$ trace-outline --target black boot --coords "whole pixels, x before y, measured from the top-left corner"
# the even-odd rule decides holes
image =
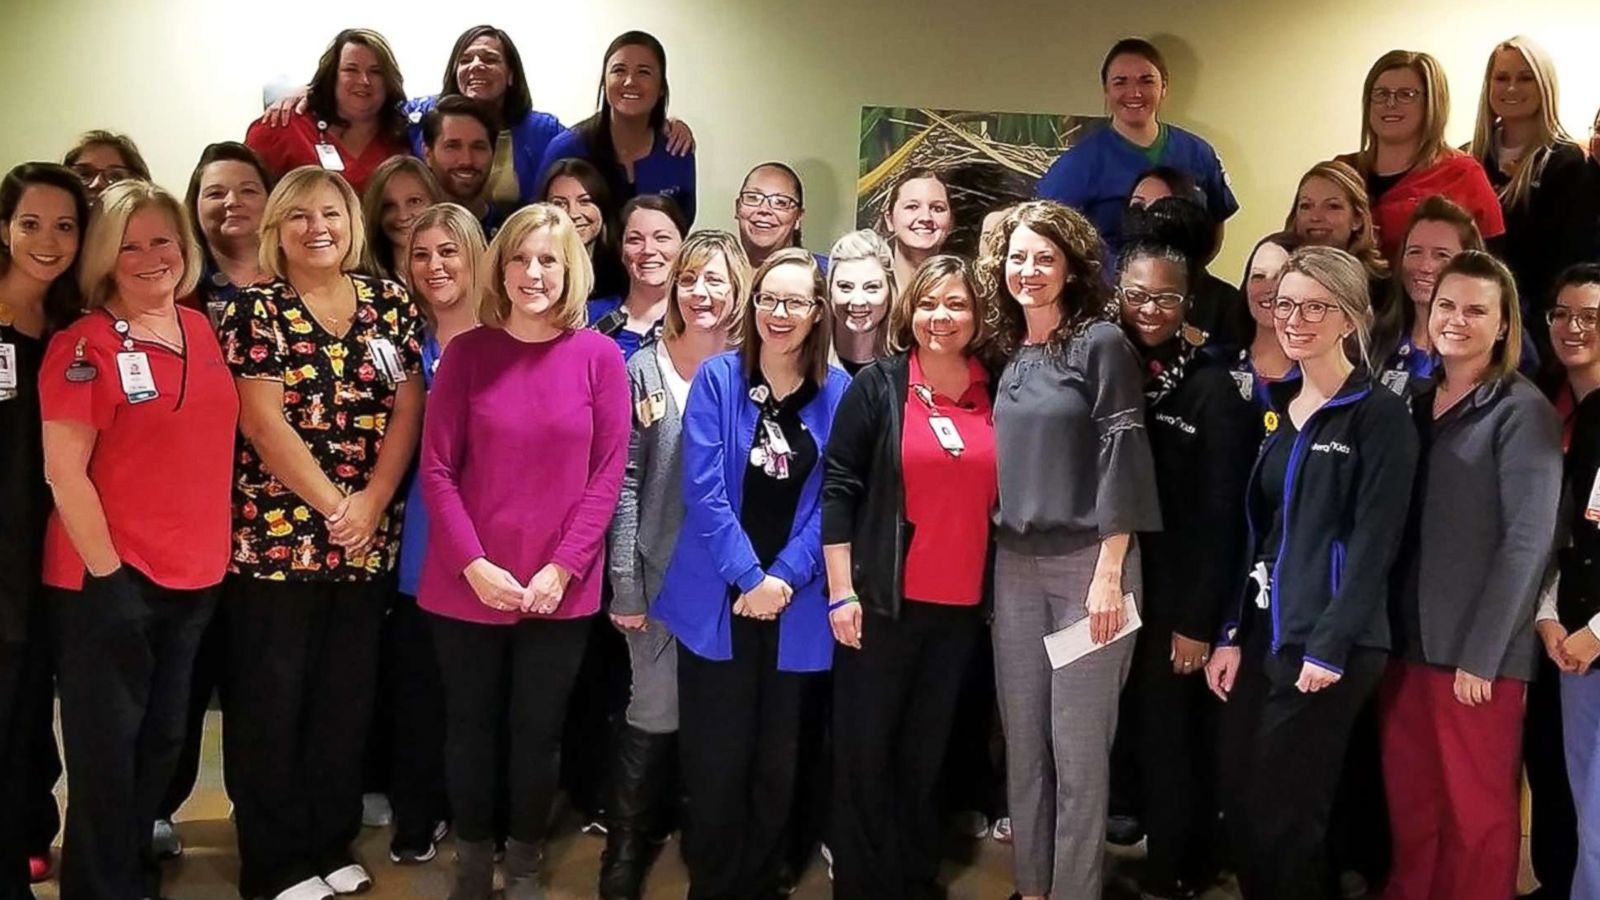
[[[658,846],[651,839],[658,828],[660,800],[668,786],[663,784],[668,756],[675,743],[676,734],[653,734],[625,725],[618,734],[612,778],[613,794],[610,810],[607,839],[599,879],[599,896],[604,900],[639,900],[645,878]]]

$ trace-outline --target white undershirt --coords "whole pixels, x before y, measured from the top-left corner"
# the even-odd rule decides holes
[[[670,393],[681,416],[685,408],[690,385],[678,372],[667,349],[666,340],[656,340],[656,355],[664,384]]]

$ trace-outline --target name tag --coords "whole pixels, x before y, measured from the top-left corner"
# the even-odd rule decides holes
[[[1585,508],[1585,519],[1592,522],[1600,523],[1600,471],[1597,471]]]
[[[763,419],[763,425],[766,430],[768,448],[771,453],[778,456],[787,457],[792,451],[781,428],[773,419]]]
[[[1254,377],[1250,372],[1235,371],[1230,373],[1243,400],[1249,401],[1253,399],[1254,385]]]
[[[959,456],[964,450],[964,442],[954,422],[947,416],[936,414],[929,416],[928,422],[941,447],[953,456]]]
[[[117,353],[117,362],[122,389],[129,403],[137,404],[155,399],[158,395],[147,354],[142,351],[125,351]]]
[[[14,396],[19,383],[17,371],[18,364],[16,344],[0,342],[0,399],[9,399]]]
[[[344,163],[336,147],[330,143],[324,142],[317,142],[315,146],[320,165],[328,171],[340,172],[344,171]]]
[[[389,384],[397,384],[407,380],[407,374],[404,370],[397,350],[391,341],[385,338],[368,338],[367,344],[371,359],[380,376]]]
[[[666,403],[664,391],[653,391],[636,403],[636,414],[641,428],[647,428],[664,418],[666,411]]]

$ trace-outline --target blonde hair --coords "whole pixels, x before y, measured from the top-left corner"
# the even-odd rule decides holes
[[[1373,314],[1369,293],[1369,283],[1365,267],[1353,256],[1343,250],[1319,246],[1300,247],[1291,254],[1280,275],[1280,284],[1283,276],[1294,273],[1308,277],[1330,293],[1335,303],[1354,327],[1359,364],[1370,369]]]
[[[915,346],[913,322],[918,301],[949,279],[959,279],[969,294],[974,322],[974,333],[964,351],[968,356],[981,354],[990,344],[992,323],[986,305],[989,299],[978,291],[974,281],[972,268],[964,258],[949,253],[928,258],[916,270],[903,291],[892,302],[886,329],[888,350],[897,354]]]
[[[349,272],[363,270],[367,245],[360,203],[354,190],[342,176],[313,165],[297,167],[284,176],[270,194],[264,211],[260,228],[259,264],[264,271],[281,280],[287,280],[287,263],[281,241],[283,223],[292,211],[304,206],[313,192],[322,186],[331,186],[345,203],[349,244],[340,262],[340,271]]]
[[[738,238],[728,232],[717,230],[704,230],[691,233],[683,241],[668,273],[669,294],[662,334],[668,338],[677,338],[687,330],[687,324],[678,303],[678,280],[684,271],[702,269],[720,254],[724,259],[728,269],[730,296],[719,325],[730,327],[738,322],[748,301],[752,274],[747,257]]]
[[[480,221],[461,205],[446,202],[433,204],[419,216],[405,250],[400,278],[405,283],[429,329],[437,327],[437,320],[431,304],[422,296],[416,285],[411,283],[410,258],[415,249],[418,236],[426,229],[437,228],[444,230],[460,247],[460,252],[467,262],[464,290],[460,302],[466,302],[473,306],[475,318],[481,301],[479,271],[480,263],[487,250]]]
[[[1364,172],[1372,171],[1376,150],[1376,137],[1371,125],[1371,95],[1377,80],[1384,73],[1398,69],[1408,69],[1417,74],[1423,86],[1423,118],[1417,149],[1411,161],[1412,166],[1425,165],[1454,152],[1444,140],[1449,110],[1449,92],[1447,79],[1443,68],[1436,58],[1427,53],[1402,50],[1392,50],[1379,57],[1369,70],[1363,85],[1361,120],[1361,140],[1358,154],[1359,168]]]
[[[1390,266],[1379,247],[1367,189],[1361,175],[1349,164],[1336,160],[1318,162],[1303,175],[1298,184],[1293,202],[1286,217],[1284,230],[1296,233],[1295,223],[1300,193],[1310,179],[1319,178],[1330,182],[1344,194],[1354,214],[1361,224],[1351,239],[1347,252],[1361,260],[1371,278],[1380,279],[1389,276]]]
[[[861,229],[844,234],[833,244],[829,254],[827,286],[830,296],[835,274],[840,263],[859,260],[871,260],[877,262],[884,271],[890,297],[896,294],[892,249],[886,239],[873,229]]]
[[[504,289],[504,270],[510,257],[528,236],[541,229],[548,229],[564,270],[562,293],[551,310],[552,319],[558,328],[565,330],[582,329],[587,323],[587,301],[594,279],[592,266],[586,249],[569,216],[557,207],[547,203],[536,203],[520,209],[507,220],[489,245],[483,257],[483,270],[477,279],[480,286],[479,321],[493,327],[504,327],[512,308],[512,302]]]
[[[431,205],[439,203],[443,196],[433,172],[418,157],[401,155],[387,159],[375,169],[369,179],[362,198],[363,224],[367,239],[367,269],[375,275],[404,280],[402,273],[389,271],[394,250],[382,225],[384,210],[384,193],[390,181],[401,173],[409,174],[420,181]],[[409,247],[402,249],[409,255]]]
[[[204,257],[181,201],[163,188],[144,180],[128,179],[106,187],[84,234],[78,261],[78,278],[84,304],[88,310],[103,307],[115,293],[114,273],[128,223],[137,212],[154,207],[166,214],[180,242],[184,269],[179,277],[174,297],[183,297],[193,292],[201,276]]]
[[[1576,143],[1559,122],[1559,93],[1556,69],[1547,51],[1528,37],[1519,35],[1498,44],[1490,54],[1486,66],[1472,142],[1468,151],[1489,169],[1488,158],[1494,149],[1494,135],[1500,119],[1493,113],[1490,102],[1495,58],[1501,51],[1517,51],[1531,68],[1540,97],[1536,146],[1524,154],[1514,166],[1515,171],[1510,181],[1499,192],[1500,200],[1508,206],[1527,203],[1533,183],[1537,181],[1550,157],[1549,150],[1559,143]]]
[[[738,342],[746,378],[753,377],[758,368],[762,341],[758,328],[753,298],[760,289],[767,275],[780,266],[795,265],[805,267],[811,276],[812,292],[817,316],[801,350],[801,374],[820,385],[826,381],[832,353],[833,314],[827,296],[826,284],[815,258],[804,248],[792,247],[773,252],[754,273],[751,284],[751,299],[740,318]]]

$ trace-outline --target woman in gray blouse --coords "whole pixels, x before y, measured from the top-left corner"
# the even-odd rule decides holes
[[[994,408],[999,484],[993,637],[1007,751],[1008,794],[1014,834],[1014,877],[1020,898],[1100,897],[1111,744],[1121,687],[1129,669],[1133,640],[1110,642],[1129,620],[1125,597],[1138,601],[1140,564],[1133,533],[1161,527],[1151,456],[1144,424],[1143,379],[1135,353],[1122,334],[1104,277],[1100,238],[1082,214],[1053,201],[1034,201],[1010,210],[986,242],[978,270],[979,285],[997,319],[993,333],[1009,358],[999,382]],[[1087,617],[1095,651],[1053,670],[1042,639]]]
[[[599,896],[608,900],[639,898],[654,844],[650,839],[661,826],[659,811],[669,784],[666,763],[678,731],[676,644],[666,628],[648,615],[649,604],[658,592],[684,516],[680,421],[691,382],[702,361],[726,349],[729,330],[748,291],[751,271],[737,237],[722,231],[699,231],[684,239],[668,278],[670,294],[661,339],[634,352],[627,365],[634,408],[633,431],[617,510],[609,534],[609,579],[614,592],[609,617],[627,638],[632,670],[631,698],[616,746],[610,823],[599,881]]]

